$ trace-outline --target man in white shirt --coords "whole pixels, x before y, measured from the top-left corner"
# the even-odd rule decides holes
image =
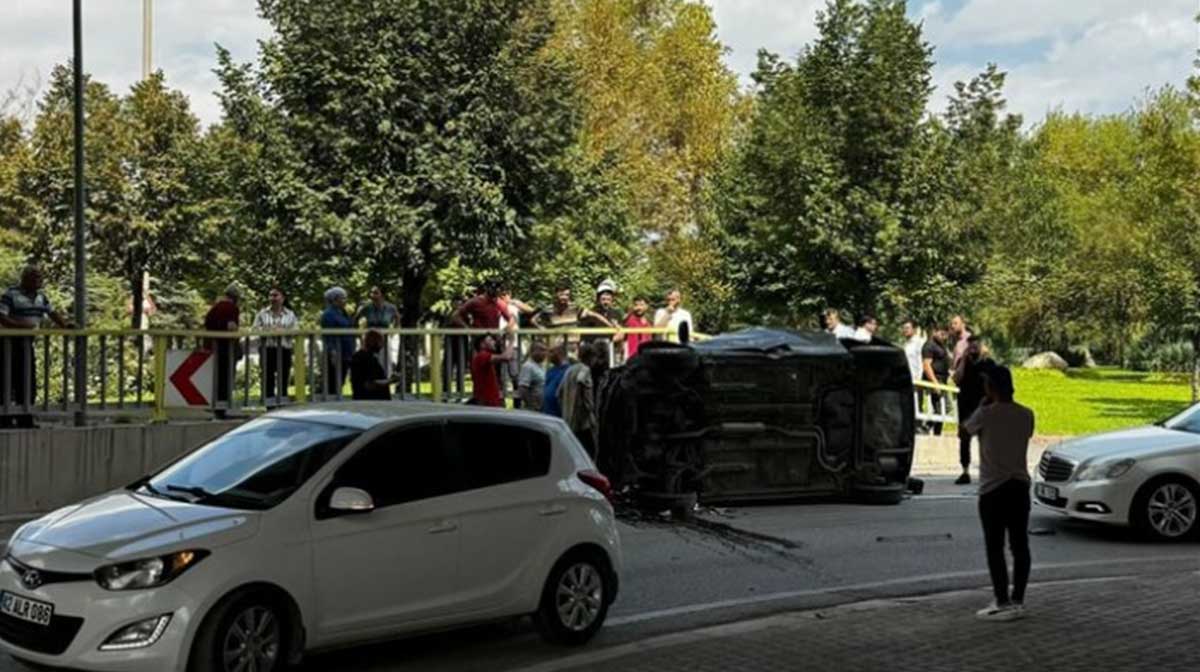
[[[673,342],[685,342],[689,341],[694,330],[692,317],[689,311],[681,307],[681,292],[677,289],[671,289],[666,296],[666,306],[658,310],[655,315],[654,326],[660,328],[665,327],[671,330],[666,339]]]
[[[879,326],[878,321],[874,316],[866,315],[860,320],[858,328],[854,331],[853,339],[863,343],[871,343],[874,338]]]
[[[855,329],[845,324],[841,320],[841,316],[840,311],[834,308],[828,308],[824,313],[825,330],[839,339],[854,339],[856,333]]]
[[[904,341],[904,348],[910,372],[914,381],[920,381],[923,377],[923,363],[922,352],[926,340],[918,335],[914,323],[911,319],[905,321],[902,325],[901,330]]]
[[[520,370],[518,380],[518,396],[522,409],[538,412],[542,410],[544,390],[546,379],[546,371],[544,365],[547,354],[545,344],[536,341],[531,347],[529,357]]]

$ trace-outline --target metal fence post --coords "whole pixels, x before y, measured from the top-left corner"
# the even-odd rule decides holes
[[[308,392],[307,388],[308,378],[307,339],[303,337],[293,337],[293,373],[295,381],[295,392],[296,402],[302,404],[308,400]],[[284,392],[286,402],[287,381],[284,379],[281,386]]]
[[[167,422],[166,402],[165,397],[167,370],[167,351],[169,347],[168,337],[164,336],[154,335],[153,341],[154,393],[154,404],[151,421],[155,423]]]
[[[431,338],[430,359],[431,390],[433,401],[438,402],[443,401],[443,380],[442,376],[443,372],[443,363],[442,358],[443,346],[441,334],[436,334]]]

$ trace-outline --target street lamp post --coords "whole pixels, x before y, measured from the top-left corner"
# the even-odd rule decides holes
[[[73,0],[74,76],[74,218],[75,280],[74,320],[76,329],[82,330],[86,328],[86,293],[85,270],[86,253],[85,246],[84,113],[84,93],[82,41],[82,0]],[[81,331],[75,338],[75,366],[74,393],[77,406],[74,417],[77,427],[86,424],[87,404],[87,340]]]

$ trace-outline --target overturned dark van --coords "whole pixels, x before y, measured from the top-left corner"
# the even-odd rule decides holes
[[[838,340],[830,335],[757,328],[724,335],[687,346],[665,343],[648,343],[625,366],[610,371],[599,391],[600,441],[599,466],[617,486],[645,505],[686,507],[690,502],[719,503],[817,496],[847,496],[875,503],[898,503],[903,496],[913,460],[914,440],[913,386],[903,350],[877,340],[870,344]]]

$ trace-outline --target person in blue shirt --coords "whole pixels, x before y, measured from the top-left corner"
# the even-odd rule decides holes
[[[560,344],[553,347],[550,351],[550,357],[551,366],[547,371],[543,391],[543,402],[541,412],[556,417],[562,417],[562,410],[557,396],[558,389],[571,365],[567,357],[565,345]]]
[[[356,348],[354,335],[322,336],[324,352],[324,394],[329,395],[340,395]],[[326,306],[320,317],[320,325],[322,329],[355,329],[354,321],[346,310],[348,296],[345,290],[340,287],[333,287],[324,294]]]

